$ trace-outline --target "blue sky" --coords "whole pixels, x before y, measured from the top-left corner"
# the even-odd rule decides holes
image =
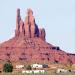
[[[32,10],[33,10],[36,21],[36,23],[37,23],[39,27],[44,27],[46,31],[46,40],[50,43],[57,46],[60,46],[61,49],[67,52],[74,53],[75,53],[75,0],[0,0],[0,43],[6,40],[7,40],[13,36],[14,36],[15,30],[16,25],[15,24],[16,20],[15,22],[16,18],[16,9],[19,8],[21,9],[21,15],[24,21],[25,15],[26,17],[26,12],[27,8],[32,8]]]

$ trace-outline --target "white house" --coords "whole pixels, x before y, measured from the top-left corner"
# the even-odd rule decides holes
[[[25,70],[27,71],[23,70],[22,73],[30,73],[31,75],[32,71],[33,70]]]
[[[56,73],[61,73],[59,72],[67,73],[68,71],[69,70],[61,69],[57,69]]]
[[[16,65],[16,69],[20,69],[24,68],[24,65]]]
[[[45,70],[33,70],[34,75],[36,73],[45,73]]]
[[[32,73],[36,74],[37,72],[37,74],[41,73],[45,73],[47,71],[43,70],[23,70],[22,72],[24,75],[24,73],[28,74],[32,74]]]
[[[32,64],[31,67],[34,68],[43,68],[43,65],[39,64]]]

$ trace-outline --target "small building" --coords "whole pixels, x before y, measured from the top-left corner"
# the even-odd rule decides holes
[[[20,69],[24,68],[24,65],[16,65],[16,69]]]
[[[48,68],[48,65],[47,64],[43,64],[43,68]]]
[[[34,68],[43,68],[43,65],[39,64],[32,64],[31,67]]]
[[[60,72],[67,73],[68,71],[69,70],[62,69],[58,68],[60,69],[57,69],[56,73],[62,73]]]

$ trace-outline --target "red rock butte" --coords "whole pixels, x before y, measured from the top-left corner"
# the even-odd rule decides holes
[[[0,44],[0,60],[4,60],[19,61],[33,61],[40,62],[38,61],[53,63],[61,63],[65,64],[66,62],[66,64],[70,62],[75,63],[75,54],[71,54],[67,53],[64,51],[60,49],[60,47],[55,46],[46,42],[45,37],[46,35],[45,30],[44,28],[40,29],[42,28],[38,28],[37,23],[36,25],[35,19],[33,15],[33,11],[30,9],[27,10],[27,17],[26,15],[24,22],[22,19],[20,15],[20,9],[17,9],[16,19],[16,23],[15,36],[10,39],[9,40],[4,42]]]

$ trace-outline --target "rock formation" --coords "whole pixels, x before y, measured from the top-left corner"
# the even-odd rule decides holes
[[[44,28],[40,29],[42,28],[38,28],[37,23],[36,25],[35,19],[33,15],[33,11],[30,9],[27,10],[27,17],[26,15],[24,22],[22,19],[20,15],[20,9],[17,9],[16,22],[16,26],[15,35],[12,39],[8,39],[10,40],[4,42],[1,44],[0,45],[0,60],[8,60],[8,59],[12,61],[21,61],[19,60],[23,61],[21,60],[26,61],[33,61],[40,62],[44,61],[42,62],[47,62],[47,60],[50,64],[50,62],[53,63],[61,63],[65,64],[65,63],[67,64],[69,59],[71,61],[73,62],[71,63],[75,63],[75,55],[70,54],[65,52],[58,47],[53,45],[46,42],[45,37],[46,35],[45,30]]]
[[[17,9],[16,23],[16,28],[15,32],[16,30],[15,35],[16,36],[20,37],[19,36],[24,36],[26,38],[32,38],[39,37],[43,40],[45,40],[45,29],[39,29],[35,22],[35,19],[33,15],[33,11],[30,9],[28,9],[27,14],[27,15],[24,22],[23,21],[20,16],[20,9]],[[22,35],[20,35],[20,34],[21,34]]]

